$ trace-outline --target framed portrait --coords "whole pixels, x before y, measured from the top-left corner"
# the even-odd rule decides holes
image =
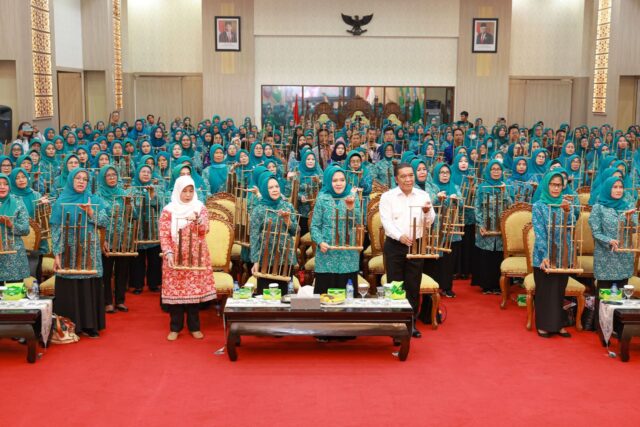
[[[498,18],[473,18],[473,24],[472,53],[497,53],[498,31]]]
[[[239,52],[241,49],[241,18],[238,16],[215,16],[215,51],[235,51]]]

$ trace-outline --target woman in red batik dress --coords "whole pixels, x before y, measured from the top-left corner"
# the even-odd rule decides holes
[[[205,239],[209,223],[207,211],[203,203],[198,200],[193,179],[189,176],[181,176],[176,181],[169,204],[165,206],[160,217],[159,224],[161,247],[164,254],[162,280],[162,303],[168,305],[170,316],[170,332],[167,339],[171,341],[176,340],[184,325],[184,318],[186,312],[188,329],[194,338],[201,340],[204,336],[200,330],[199,313],[198,315],[199,303],[215,299],[216,295],[209,253]],[[189,265],[207,267],[203,270],[176,269],[179,259],[191,261]],[[182,242],[179,246],[179,235]]]

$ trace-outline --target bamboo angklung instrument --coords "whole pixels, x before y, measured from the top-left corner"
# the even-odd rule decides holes
[[[64,236],[63,245],[64,251],[62,255],[62,265],[63,269],[69,269],[70,265],[71,249],[69,238],[70,216],[71,214],[67,211],[66,216],[64,230]]]
[[[638,220],[638,211],[636,210],[633,212],[625,212],[621,214],[618,223],[618,252],[640,252],[639,244],[640,238],[640,224]]]
[[[551,226],[551,231],[550,235],[551,243],[550,263],[551,268],[556,268],[557,264],[557,245],[555,237],[556,233],[556,212],[553,212],[551,216],[552,217]]]
[[[291,271],[294,264],[291,261],[291,255],[295,250],[295,240],[298,233],[297,226],[299,219],[299,215],[291,212],[284,216],[282,211],[271,210],[267,209],[263,227],[262,226],[260,253],[261,255],[258,272],[254,273],[254,277],[282,281],[290,281]]]
[[[575,208],[575,206],[571,206],[568,211],[562,210],[559,215],[557,209],[562,209],[560,205],[550,205],[547,221],[548,239],[547,243],[549,264],[551,266],[545,271],[548,273],[556,273],[579,274],[584,272],[584,269],[580,268],[578,264],[578,253],[582,247],[582,238],[577,238],[576,233],[576,223],[571,213]]]
[[[12,254],[16,254],[17,250],[15,246],[15,238],[13,232],[9,232],[8,226],[4,224],[0,224],[0,254],[5,255]],[[15,217],[5,216],[4,217],[11,221],[15,221]]]

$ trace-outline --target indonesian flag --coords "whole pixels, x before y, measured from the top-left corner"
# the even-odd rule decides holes
[[[365,98],[369,104],[373,104],[375,100],[375,92],[374,87],[367,87],[366,90],[365,94]]]
[[[300,124],[300,118],[298,108],[298,95],[296,94],[295,102],[293,110],[294,123],[297,125]]]

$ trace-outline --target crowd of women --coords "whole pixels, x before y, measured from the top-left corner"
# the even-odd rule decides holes
[[[263,262],[262,233],[267,219],[285,218],[291,236],[308,234],[316,246],[315,271],[317,292],[357,282],[365,262],[359,252],[331,247],[336,227],[343,227],[334,216],[358,218],[353,225],[365,225],[370,196],[396,186],[393,167],[399,163],[412,165],[416,186],[428,193],[436,206],[444,206],[454,199],[464,199],[464,233],[453,237],[452,252],[424,264],[424,271],[435,278],[444,296],[454,298],[453,278],[471,278],[471,284],[480,286],[484,294],[498,294],[503,238],[488,230],[506,206],[518,201],[533,204],[536,244],[533,259],[539,305],[538,331],[543,337],[555,332],[568,336],[561,319],[561,300],[569,276],[545,274],[548,263],[547,233],[550,209],[578,215],[576,190],[590,186],[591,224],[595,241],[595,278],[603,284],[623,284],[633,273],[633,254],[617,252],[617,218],[636,207],[640,154],[637,149],[640,126],[618,131],[609,125],[548,128],[541,121],[529,127],[506,125],[503,119],[488,127],[479,119],[472,123],[465,120],[437,126],[386,120],[378,130],[365,121],[347,119],[341,127],[331,121],[275,124],[267,122],[260,128],[247,117],[240,124],[215,116],[195,124],[187,117],[157,124],[153,115],[126,124],[115,111],[108,121],[34,131],[28,123],[20,124],[17,141],[6,145],[0,161],[0,228],[15,237],[17,253],[0,255],[0,282],[19,281],[30,275],[42,280],[42,256],[53,255],[57,271],[63,271],[65,251],[78,249],[64,232],[65,227],[92,223],[107,230],[106,242],[114,242],[110,235],[119,231],[109,225],[115,209],[122,211],[125,195],[144,201],[145,209],[134,209],[133,218],[148,225],[149,233],[137,246],[137,257],[108,257],[101,253],[109,247],[97,245],[82,246],[94,263],[91,273],[56,274],[55,312],[73,319],[78,329],[95,338],[105,326],[105,313],[126,312],[125,295],[128,288],[138,295],[146,285],[151,292],[161,292],[162,302],[170,306],[172,339],[181,331],[184,313],[192,336],[202,338],[193,305],[216,298],[210,268],[191,281],[188,275],[171,269],[176,261],[176,230],[186,229],[201,240],[207,230],[207,213],[202,203],[210,196],[239,187],[246,191],[250,222],[250,245],[241,251],[246,274],[258,273]],[[51,240],[44,239],[37,251],[26,252],[20,238],[29,233],[29,219],[38,219],[38,207],[50,206]],[[288,252],[286,264],[295,265],[299,258]],[[482,208],[486,201],[499,205],[501,210]],[[258,279],[259,288],[273,281]],[[287,292],[286,280],[279,285]]]

